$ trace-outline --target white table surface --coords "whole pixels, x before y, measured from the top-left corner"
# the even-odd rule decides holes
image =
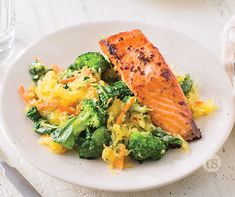
[[[153,23],[171,28],[182,32],[190,36],[195,39],[209,50],[216,58],[220,58],[221,52],[221,33],[225,23],[235,12],[235,0],[39,0],[16,0],[16,12],[17,16],[16,31],[16,44],[15,55],[26,46],[50,32],[68,26],[89,21],[106,20],[135,20]],[[215,173],[209,173],[202,168],[197,171],[183,180],[167,186],[150,191],[130,193],[116,193],[99,191],[73,185],[48,176],[40,172],[29,164],[19,158],[0,131],[0,147],[11,163],[15,165],[40,192],[44,196],[82,196],[91,197],[96,196],[103,197],[126,196],[144,196],[148,197],[153,196],[211,196],[215,197],[220,196],[235,196],[235,130],[234,128],[229,138],[222,148],[217,154],[220,158],[222,162],[221,168]],[[14,188],[0,172],[0,196],[20,196]]]

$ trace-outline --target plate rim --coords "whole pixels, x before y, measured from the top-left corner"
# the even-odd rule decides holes
[[[44,173],[48,175],[58,179],[85,187],[97,189],[105,191],[127,192],[142,191],[161,187],[178,181],[186,177],[194,172],[200,168],[203,164],[198,165],[192,170],[187,171],[186,173],[173,179],[172,180],[158,185],[150,184],[141,187],[135,188],[137,187],[133,187],[119,188],[118,186],[115,188],[111,188],[99,186],[91,183],[87,184],[78,180],[76,183],[73,181],[68,179],[64,179],[64,176],[60,176],[52,171],[48,171],[39,165],[27,156],[14,145],[14,141],[13,137],[9,134],[7,134],[7,128],[6,124],[3,120],[4,113],[0,110],[0,128],[7,140],[21,158],[26,161],[34,167]],[[176,32],[192,40],[205,50],[210,54],[210,56],[215,58],[219,63],[219,60],[211,54],[212,53],[208,50],[196,40],[186,34],[176,30],[160,25],[152,23],[140,21],[126,20],[104,20],[102,21],[98,21],[86,22],[64,27],[57,30],[49,33],[41,37],[34,42],[33,42],[22,50],[8,67],[3,77],[2,83],[0,85],[0,108],[3,104],[1,96],[4,90],[5,84],[9,74],[13,67],[23,55],[33,47],[45,39],[46,39],[54,34],[80,27],[81,28],[84,26],[101,24],[122,23],[133,25],[134,24],[144,26],[150,26]],[[206,163],[212,156],[216,154],[223,145],[228,138],[231,132],[234,125],[235,119],[234,120],[235,114],[235,110],[233,110],[231,115],[233,120],[228,126],[228,130],[219,144],[214,150],[211,154],[210,153],[205,161]],[[234,108],[234,101],[233,106]]]

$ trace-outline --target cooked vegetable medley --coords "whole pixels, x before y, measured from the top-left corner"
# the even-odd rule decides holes
[[[148,159],[157,160],[162,158],[170,148],[187,148],[187,142],[179,135],[173,136],[168,133],[159,127],[154,126],[148,113],[151,109],[141,105],[125,83],[122,81],[114,70],[112,65],[100,53],[94,52],[88,52],[77,57],[74,63],[64,70],[54,64],[50,68],[45,66],[39,59],[35,59],[29,68],[29,73],[32,78],[32,84],[26,92],[23,86],[19,86],[19,94],[26,105],[26,116],[34,122],[33,131],[41,135],[39,142],[48,146],[51,151],[55,153],[64,153],[71,150],[75,150],[81,159],[95,159],[102,158],[112,168],[123,169],[126,165],[127,158],[130,157],[134,160],[142,162]],[[200,100],[196,86],[188,74],[184,76],[178,76],[178,81],[186,97],[195,117],[206,115],[216,109],[212,99],[204,102]]]

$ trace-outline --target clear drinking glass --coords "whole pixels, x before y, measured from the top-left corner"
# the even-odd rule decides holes
[[[5,62],[7,58],[11,55],[14,44],[15,32],[14,33],[15,19],[15,11],[14,0],[0,0],[0,65]]]

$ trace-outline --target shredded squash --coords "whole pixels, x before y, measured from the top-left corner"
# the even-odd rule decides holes
[[[130,142],[134,133],[143,132],[148,136],[144,142],[144,145],[153,139],[152,141],[163,147],[160,151],[167,151],[170,146],[163,140],[171,139],[170,137],[176,137],[181,142],[172,147],[180,147],[185,150],[188,150],[188,143],[180,136],[171,136],[165,131],[164,135],[160,132],[156,136],[157,126],[154,126],[148,113],[151,109],[141,105],[131,91],[123,81],[120,81],[125,85],[118,89],[113,82],[107,82],[105,78],[119,79],[116,75],[115,71],[111,70],[108,62],[109,68],[105,71],[107,75],[103,79],[99,69],[95,71],[87,67],[88,61],[84,55],[82,60],[86,63],[81,69],[73,70],[71,74],[69,68],[64,71],[56,65],[48,69],[44,68],[41,63],[37,60],[34,61],[35,67],[31,72],[37,81],[26,90],[21,84],[18,90],[20,96],[26,105],[25,110],[26,115],[34,122],[34,131],[41,135],[39,143],[47,146],[52,153],[62,154],[71,149],[85,150],[85,153],[89,152],[93,154],[97,152],[96,147],[99,141],[99,154],[96,159],[100,157],[102,152],[102,159],[107,163],[110,168],[123,169],[128,158],[132,156],[134,151],[130,149]],[[189,75],[181,75],[177,75],[177,79],[185,95],[189,105],[195,118],[201,117],[209,114],[217,109],[213,99],[201,101],[197,85],[191,80]],[[83,103],[87,101],[87,103],[89,113],[85,113]],[[75,132],[74,125],[77,126],[78,135],[75,136]],[[146,147],[142,149],[147,153],[154,149],[146,149]],[[135,144],[138,150],[139,141]],[[121,89],[123,93],[116,94]],[[185,76],[187,76],[188,82],[186,83]],[[181,82],[185,83],[183,89]],[[73,121],[78,118],[80,117],[79,121]],[[88,154],[86,158],[91,159]],[[36,116],[32,119],[33,113]],[[91,52],[86,54],[90,56]],[[87,121],[82,123],[83,119]],[[102,127],[102,130],[96,131]],[[88,103],[87,99],[91,99]],[[96,116],[92,117],[94,113]]]
[[[65,153],[67,150],[67,148],[66,148],[62,145],[55,142],[53,142],[52,137],[51,139],[50,135],[42,135],[39,140],[39,143],[44,145],[48,146],[49,150],[54,153],[61,154]]]

